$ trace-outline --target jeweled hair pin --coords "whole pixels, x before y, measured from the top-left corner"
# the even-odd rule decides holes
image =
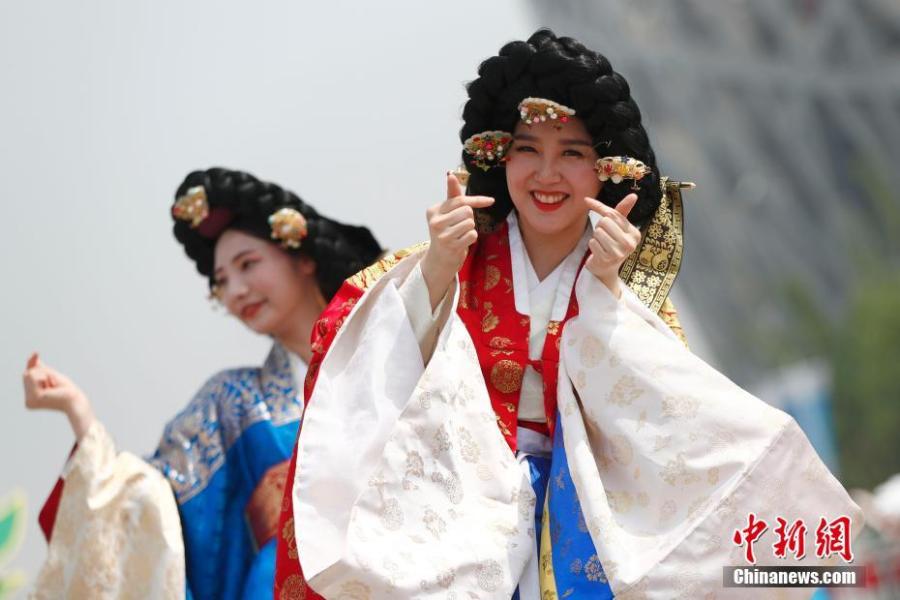
[[[485,131],[470,136],[464,143],[464,151],[472,157],[475,165],[485,171],[501,163],[508,151],[512,141],[512,134],[504,131]]]
[[[196,228],[209,214],[209,209],[206,191],[203,186],[195,186],[190,188],[181,196],[176,201],[172,208],[172,213],[175,218],[185,221],[189,221],[192,228]]]
[[[575,110],[551,100],[542,98],[528,97],[521,101],[518,106],[520,116],[523,122],[529,125],[550,121],[557,127],[561,127],[561,123],[566,123],[570,118],[576,114]]]
[[[603,182],[609,180],[616,184],[621,183],[623,180],[630,179],[634,181],[632,189],[639,189],[638,181],[651,172],[649,167],[639,160],[626,156],[607,156],[597,160],[595,166],[597,173],[598,179]]]
[[[308,235],[308,226],[305,217],[296,209],[285,207],[277,211],[268,217],[268,221],[271,228],[271,238],[280,241],[280,245],[284,248],[291,248],[295,249],[300,247],[302,240]]]

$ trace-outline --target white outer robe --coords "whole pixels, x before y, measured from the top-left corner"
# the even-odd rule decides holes
[[[478,598],[510,599],[534,545],[534,494],[497,427],[472,340],[455,311],[458,294],[443,308],[442,325],[427,368],[398,289],[423,255],[423,250],[402,260],[361,298],[336,336],[320,368],[299,440],[296,477],[292,485],[297,544],[305,576],[313,589],[328,598],[446,598],[449,591]],[[862,527],[862,513],[825,467],[793,419],[745,392],[685,348],[659,319],[626,289],[619,301],[585,269],[575,282],[580,314],[566,323],[561,341],[558,398],[569,465],[589,532],[615,595],[620,598],[758,597],[758,588],[722,589],[722,566],[743,564],[743,549],[730,542],[734,531],[746,526],[750,511],[774,524],[775,516],[804,520],[812,531],[820,517],[850,516],[855,532]],[[769,543],[757,543],[758,564],[788,564],[773,557]],[[783,590],[783,597],[807,597],[810,589]],[[806,558],[789,564],[823,564],[809,551]]]

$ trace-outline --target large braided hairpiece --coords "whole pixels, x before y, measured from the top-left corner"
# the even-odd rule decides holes
[[[505,44],[498,55],[487,59],[480,65],[477,78],[468,85],[468,99],[463,112],[464,124],[460,133],[461,141],[481,131],[494,130],[513,131],[519,118],[518,103],[526,97],[547,98],[575,109],[577,117],[582,118],[600,156],[627,155],[644,162],[652,171],[641,180],[638,202],[628,218],[634,223],[643,225],[659,206],[661,194],[656,158],[641,122],[641,112],[631,96],[628,82],[614,70],[605,57],[588,49],[572,38],[558,37],[550,30],[542,29],[533,34],[527,41],[517,41]],[[463,152],[463,159],[469,172],[468,194],[493,196],[496,203],[482,213],[489,226],[504,218],[512,208],[503,167],[485,171],[475,167],[472,157]],[[618,184],[607,181],[603,186],[598,199],[613,207],[632,190],[629,181]]]
[[[273,183],[262,181],[247,172],[218,168],[191,172],[176,190],[176,199],[197,186],[202,186],[206,194],[210,215],[201,227],[192,227],[190,221],[174,218],[173,232],[200,273],[207,277],[211,287],[214,267],[214,249],[219,236],[227,229],[237,229],[272,243],[269,216],[282,207],[298,210],[306,220],[307,234],[299,248],[281,248],[292,255],[306,255],[316,263],[316,278],[323,295],[329,301],[345,279],[375,261],[383,250],[368,228],[342,224],[322,215],[292,192]]]

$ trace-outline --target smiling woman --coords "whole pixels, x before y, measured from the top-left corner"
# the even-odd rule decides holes
[[[216,298],[225,306],[229,313],[237,317],[254,332],[272,336],[306,362],[310,359],[309,339],[311,323],[325,305],[325,299],[315,279],[316,263],[306,255],[293,257],[272,243],[236,229],[229,229],[220,236],[215,249],[213,287]]]
[[[662,177],[628,84],[605,57],[576,41],[542,29],[525,41],[513,41],[482,63],[469,89],[461,137],[468,189],[448,173],[446,198],[426,210],[431,243],[367,279],[365,292],[334,298],[317,329],[306,414],[288,478],[278,545],[276,588],[278,598],[489,598],[494,599],[712,597],[722,585],[722,568],[741,555],[731,536],[749,513],[782,514],[781,498],[791,498],[791,518],[848,515],[858,528],[861,515],[790,418],[746,393],[691,353],[678,337],[679,325],[667,296],[680,264],[682,245],[680,186]],[[789,474],[791,466],[803,465],[803,484]]]
[[[293,193],[239,171],[213,169],[190,173],[177,191],[172,209],[175,236],[209,282],[212,295],[254,332],[270,336],[276,341],[262,368],[227,369],[211,378],[182,412],[166,425],[159,447],[147,461],[116,450],[107,432],[95,417],[86,395],[68,378],[31,356],[24,377],[27,407],[62,411],[69,419],[78,442],[60,480],[41,513],[41,524],[49,541],[48,557],[36,581],[36,597],[120,597],[135,589],[147,596],[221,598],[270,598],[274,572],[275,530],[287,465],[303,409],[302,385],[311,353],[309,338],[316,317],[346,278],[380,256],[380,246],[367,228],[345,225],[323,216]]]
[[[587,209],[585,198],[595,198],[602,187],[594,170],[594,165],[599,157],[581,119],[574,118],[557,125],[546,123],[534,125],[519,122],[514,130],[513,143],[506,165],[506,171],[509,195],[518,216],[524,244],[533,259],[536,275],[543,280],[563,258],[571,253],[584,231]]]

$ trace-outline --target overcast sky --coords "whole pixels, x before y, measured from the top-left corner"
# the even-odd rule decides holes
[[[232,1],[154,2],[7,0],[0,4],[0,196],[6,226],[0,238],[0,318],[2,322],[0,353],[0,499],[16,485],[24,488],[29,498],[29,527],[24,549],[13,563],[33,576],[46,552],[36,524],[37,512],[55,480],[74,439],[64,416],[24,411],[20,377],[29,351],[39,350],[46,361],[74,378],[89,395],[98,415],[123,448],[144,456],[153,450],[163,427],[211,374],[228,366],[261,364],[270,344],[208,304],[205,284],[172,236],[168,210],[176,187],[188,171],[217,165],[246,170],[292,189],[323,212],[341,220],[368,224],[385,247],[397,248],[425,239],[424,210],[443,196],[445,171],[458,165],[460,114],[465,98],[463,83],[474,78],[478,64],[508,40],[526,37],[536,26],[527,3],[513,0],[428,2],[236,2]]]

